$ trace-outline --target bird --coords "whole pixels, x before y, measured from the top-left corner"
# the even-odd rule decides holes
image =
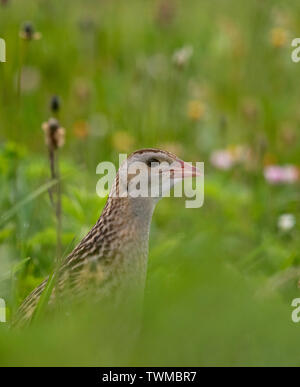
[[[55,273],[56,280],[47,305],[55,305],[56,302],[70,297],[80,301],[86,299],[88,294],[92,294],[94,299],[99,300],[112,298],[114,302],[119,303],[133,296],[142,301],[145,286],[147,269],[149,234],[153,211],[157,203],[174,185],[188,177],[200,176],[200,171],[191,164],[183,161],[174,154],[164,150],[153,148],[147,148],[134,151],[120,167],[117,173],[101,215],[93,227],[74,249],[61,263]],[[20,306],[13,321],[13,326],[23,327],[30,324],[35,310],[50,278],[46,278],[37,288],[33,290]],[[141,169],[138,175],[136,165]],[[141,190],[143,183],[146,193]],[[149,194],[151,188],[155,194]]]

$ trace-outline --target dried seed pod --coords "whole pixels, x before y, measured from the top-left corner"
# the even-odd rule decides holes
[[[48,147],[52,149],[56,149],[61,147],[64,145],[65,141],[65,129],[61,127],[58,120],[54,118],[50,118],[48,121],[42,124],[42,128],[45,134],[45,142]]]
[[[61,103],[60,102],[60,98],[58,96],[54,95],[51,99],[50,104],[50,108],[53,113],[57,113],[59,111]]]
[[[42,37],[41,36],[40,32],[36,32],[32,23],[30,22],[25,22],[23,25],[19,34],[19,36],[23,39],[28,41],[33,40],[38,40]]]

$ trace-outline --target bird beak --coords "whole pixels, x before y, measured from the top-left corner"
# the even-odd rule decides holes
[[[179,178],[183,179],[191,177],[197,177],[201,176],[201,174],[200,170],[191,164],[183,161],[181,160],[177,160],[179,161],[174,162],[171,167],[171,171],[174,177],[175,178]]]

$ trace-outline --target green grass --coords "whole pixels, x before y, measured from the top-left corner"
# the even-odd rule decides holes
[[[132,337],[118,319],[111,326],[103,312],[97,311],[92,319],[80,310],[64,326],[64,314],[51,321],[44,321],[23,332],[11,332],[5,324],[0,324],[0,365],[299,365],[299,327],[291,321],[291,301],[299,296],[298,281],[300,277],[300,213],[299,184],[272,186],[265,181],[262,170],[266,162],[300,165],[299,116],[300,91],[297,80],[300,75],[300,65],[291,61],[291,40],[300,35],[299,2],[274,0],[243,2],[237,0],[183,1],[145,1],[13,0],[0,8],[0,37],[6,40],[7,62],[0,65],[0,297],[6,299],[9,317],[28,293],[53,271],[56,248],[55,218],[47,191],[50,185],[47,152],[41,125],[50,118],[49,103],[52,94],[60,95],[62,102],[59,119],[66,132],[66,145],[60,150],[63,202],[63,248],[69,252],[97,219],[106,201],[96,196],[96,165],[103,160],[117,162],[119,153],[152,146],[174,150],[185,160],[205,162],[205,202],[203,208],[186,210],[183,199],[171,198],[162,200],[155,211],[151,232],[149,266],[142,328],[138,337]],[[226,172],[215,169],[210,162],[211,151],[243,143],[252,149],[250,166],[237,166]],[[23,21],[31,20],[43,37],[39,40],[24,42],[18,36]],[[171,60],[175,51],[186,45],[193,46],[193,55],[183,69],[177,68]],[[296,227],[287,234],[277,229],[278,215],[291,212],[296,218]],[[23,50],[22,68],[27,72],[25,88],[18,98],[16,84]],[[188,114],[191,101],[198,101],[205,111],[194,121]],[[276,33],[283,36],[283,43],[276,47]]]

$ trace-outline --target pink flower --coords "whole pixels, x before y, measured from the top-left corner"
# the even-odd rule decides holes
[[[217,150],[212,153],[210,160],[213,166],[219,169],[225,170],[229,170],[234,164],[234,158],[231,152],[227,150]]]
[[[249,148],[245,146],[241,145],[232,146],[224,149],[213,151],[211,155],[210,160],[213,166],[218,169],[225,170],[229,170],[234,166],[238,164],[246,163],[249,158]]]
[[[295,166],[291,165],[281,166],[272,165],[270,166],[265,167],[264,172],[264,176],[267,181],[271,184],[292,183],[293,183],[299,180],[299,169]]]

